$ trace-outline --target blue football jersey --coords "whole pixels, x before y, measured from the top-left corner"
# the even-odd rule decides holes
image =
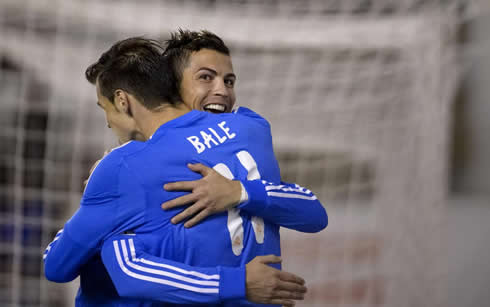
[[[274,155],[270,127],[267,121],[252,111],[241,107],[237,113],[216,115],[197,111],[192,111],[161,126],[147,142],[130,142],[114,150],[99,163],[89,179],[78,210],[47,248],[44,256],[46,277],[51,280],[61,282],[69,281],[80,275],[81,286],[76,300],[78,306],[171,306],[182,304],[203,304],[221,306],[259,306],[245,301],[245,265],[256,256],[270,254],[280,255],[279,226],[313,232],[325,228],[327,221],[326,212],[311,191],[298,186],[281,182],[279,167]],[[201,163],[214,168],[227,178],[240,180],[249,194],[249,200],[226,212],[212,216],[192,228],[186,228],[181,224],[173,225],[169,220],[183,209],[162,210],[160,204],[184,193],[163,190],[164,183],[199,179],[200,175],[189,170],[186,163]]]

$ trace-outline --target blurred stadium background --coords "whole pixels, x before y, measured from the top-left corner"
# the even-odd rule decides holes
[[[490,141],[488,137],[490,106],[490,15],[488,1],[438,0],[173,0],[107,1],[85,0],[2,0],[0,7],[0,306],[72,306],[77,282],[65,286],[48,282],[43,278],[41,253],[76,208],[91,164],[116,143],[95,103],[95,90],[84,78],[84,69],[117,40],[136,35],[165,39],[169,32],[178,28],[208,29],[220,35],[230,47],[237,79],[237,103],[253,108],[270,120],[284,180],[297,182],[310,188],[320,197],[329,214],[329,227],[320,234],[308,235],[282,230],[284,268],[306,277],[310,291],[306,300],[297,306],[383,306],[398,307],[489,306],[489,245],[490,187]]]

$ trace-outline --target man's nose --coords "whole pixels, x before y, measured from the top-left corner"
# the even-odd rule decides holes
[[[223,79],[217,78],[216,77],[214,85],[213,92],[214,95],[223,96],[227,97],[228,95],[228,89],[225,84],[225,82]]]

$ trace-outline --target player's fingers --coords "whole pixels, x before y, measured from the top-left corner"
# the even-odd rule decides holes
[[[304,293],[291,291],[281,290],[280,291],[276,291],[273,295],[272,299],[283,299],[300,300],[304,300]]]
[[[193,190],[196,185],[196,182],[198,181],[178,181],[180,182],[175,182],[164,184],[163,188],[168,191],[189,191]]]
[[[168,201],[161,204],[161,208],[165,210],[167,210],[172,208],[189,204],[194,202],[198,200],[197,199],[196,195],[192,194],[187,194],[174,199]]]
[[[213,170],[213,169],[206,166],[200,163],[198,163],[192,164],[190,163],[186,166],[188,166],[188,168],[195,172],[199,172],[201,175],[206,176],[209,172]]]
[[[295,302],[291,300],[283,299],[273,299],[268,303],[275,305],[282,305],[284,307],[293,307],[295,306]]]
[[[275,255],[266,255],[264,256],[257,256],[258,261],[265,264],[272,263],[279,263],[283,260],[281,258]]]
[[[188,228],[192,227],[197,224],[210,215],[210,213],[209,211],[204,209],[204,210],[201,211],[191,219],[187,221],[184,225],[184,227]]]
[[[280,271],[279,276],[279,278],[283,281],[290,282],[298,284],[303,285],[305,284],[305,280],[302,278],[294,274],[288,272],[282,271]]]
[[[307,292],[307,288],[303,285],[298,284],[293,282],[286,282],[282,281],[278,283],[278,289],[283,290],[285,290],[289,292],[299,293],[303,294]]]
[[[199,203],[195,203],[187,208],[183,211],[172,218],[171,221],[174,224],[180,223],[182,221],[191,217],[195,215],[200,211],[202,210],[202,208]]]

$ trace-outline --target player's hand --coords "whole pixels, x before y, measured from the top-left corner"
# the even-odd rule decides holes
[[[239,181],[230,180],[221,175],[213,169],[199,163],[195,164],[188,164],[189,169],[200,174],[204,177],[194,181],[183,181],[165,184],[164,189],[168,191],[192,191],[191,193],[166,202],[161,205],[162,209],[166,210],[177,207],[187,205],[191,205],[180,213],[172,218],[171,222],[175,224],[179,223],[184,220],[189,218],[184,225],[186,227],[192,227],[210,215],[222,212],[234,207],[239,203],[241,194],[241,185]]]
[[[303,300],[306,292],[305,281],[301,278],[291,273],[281,271],[267,265],[270,263],[281,263],[281,258],[274,255],[268,255],[256,257],[246,265],[246,296],[248,300],[255,303],[268,304],[274,304],[286,306],[295,306],[294,300]]]
[[[107,154],[111,152],[111,150],[106,150],[101,158],[96,161],[92,166],[89,172],[89,175],[87,179],[83,182],[84,186],[87,185],[88,181],[88,179],[96,167],[100,162]]]

